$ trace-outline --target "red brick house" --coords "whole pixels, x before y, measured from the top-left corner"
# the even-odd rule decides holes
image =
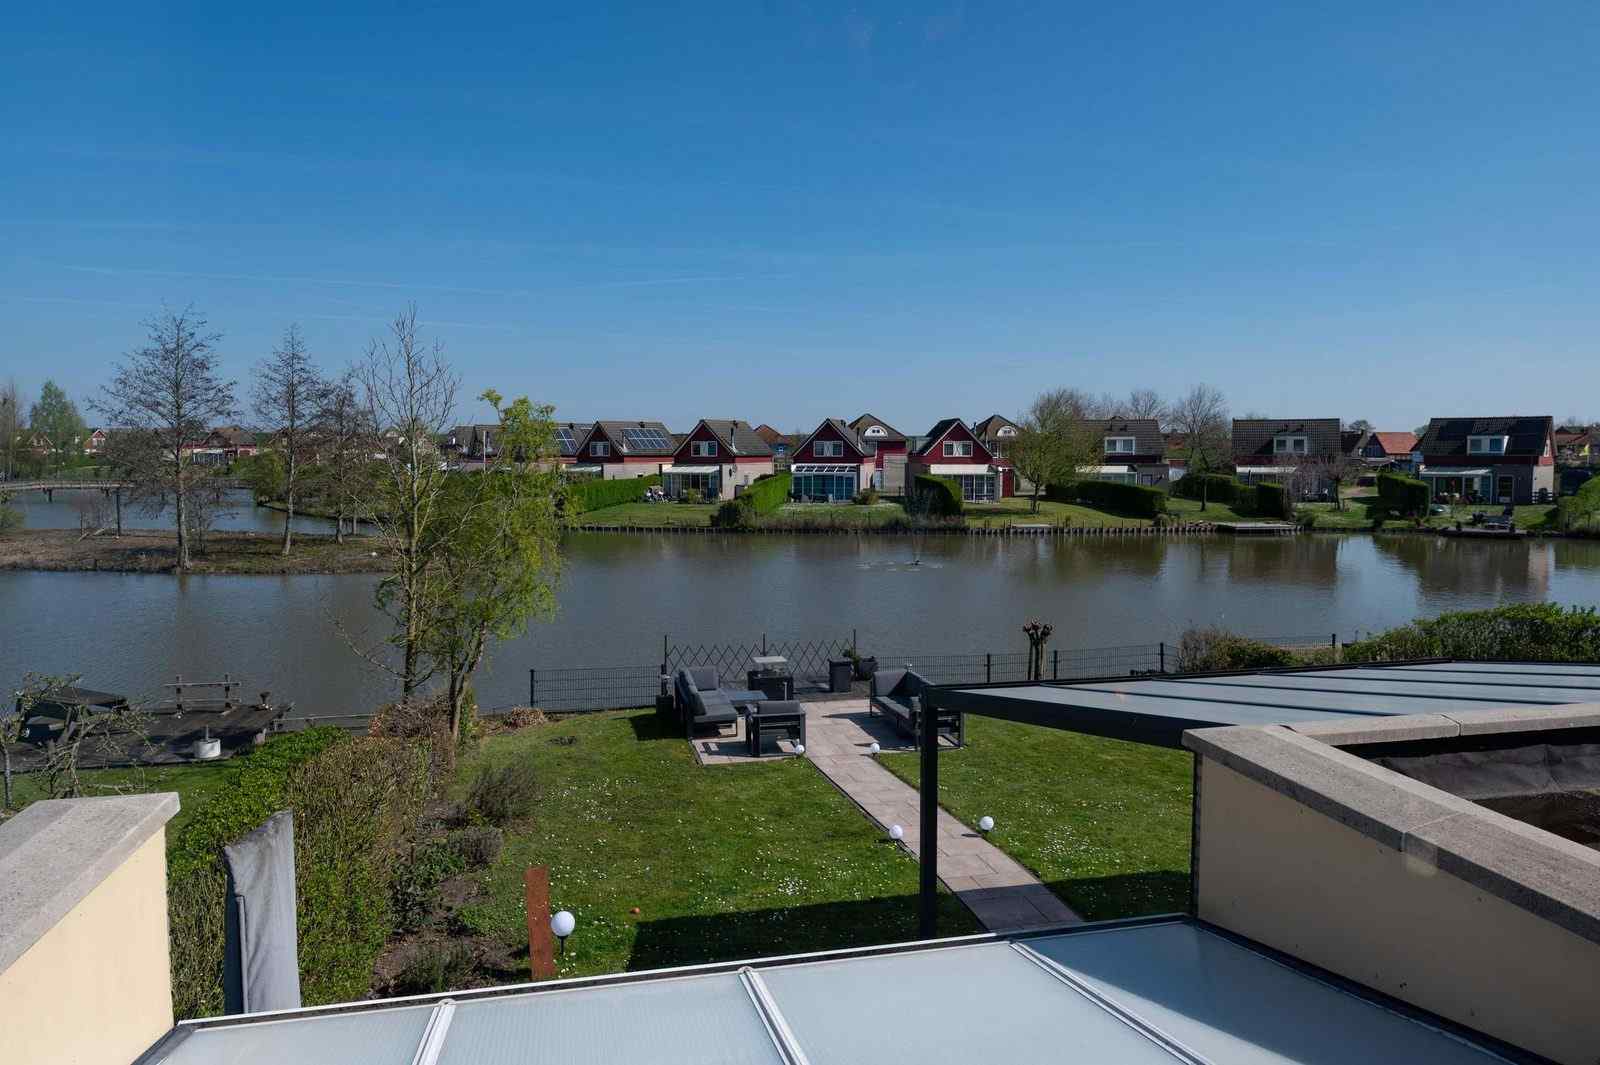
[[[947,418],[937,422],[908,457],[908,481],[920,475],[932,475],[954,479],[960,484],[963,501],[971,503],[992,502],[1015,494],[1014,469],[997,458],[960,418]]]
[[[570,472],[598,476],[607,479],[626,479],[654,475],[670,462],[679,444],[663,423],[654,421],[596,421],[578,446],[574,462],[569,465]]]
[[[790,457],[793,480],[791,494],[803,501],[847,502],[859,492],[873,484],[876,471],[876,450],[864,442],[852,428],[840,419],[828,418],[794,449]]]
[[[1470,501],[1497,503],[1530,504],[1543,499],[1553,499],[1555,492],[1554,418],[1547,416],[1513,417],[1433,418],[1417,446],[1422,462],[1416,475],[1431,485],[1435,498],[1460,496]]]
[[[886,422],[869,413],[864,413],[848,424],[874,458],[873,486],[885,494],[899,496],[905,493],[908,438]]]
[[[668,498],[679,499],[692,491],[708,501],[732,499],[760,477],[774,473],[774,457],[771,447],[746,421],[702,418],[678,446],[669,465],[662,468],[663,488]]]

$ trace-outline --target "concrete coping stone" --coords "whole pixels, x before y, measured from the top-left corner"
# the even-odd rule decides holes
[[[1183,742],[1189,749],[1397,851],[1454,876],[1591,941],[1600,944],[1600,853],[1370,762],[1297,729],[1274,725],[1214,728],[1186,731]],[[1338,730],[1321,730],[1350,743],[1394,741],[1416,731],[1423,739],[1440,737],[1439,715],[1416,715],[1416,720],[1392,718],[1363,727],[1338,723]],[[1589,726],[1596,707],[1532,710],[1542,721],[1516,710],[1511,731],[1522,732]],[[1506,711],[1492,710],[1444,716],[1463,719],[1476,736],[1491,732],[1489,717]]]
[[[0,826],[0,972],[7,969],[163,827],[180,809],[177,793],[161,793],[35,802]]]

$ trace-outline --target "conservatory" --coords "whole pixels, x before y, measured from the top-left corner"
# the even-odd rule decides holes
[[[791,493],[799,501],[838,502],[849,502],[861,490],[859,466],[850,464],[832,464],[798,463],[791,467],[792,480]]]

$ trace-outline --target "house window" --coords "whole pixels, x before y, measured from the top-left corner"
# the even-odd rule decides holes
[[[700,458],[715,457],[718,453],[716,441],[691,441],[691,456]]]
[[[868,438],[879,438],[887,435],[887,431],[881,426],[877,425],[873,425],[866,429],[863,435]]]
[[[972,441],[944,441],[942,452],[944,457],[971,457],[973,453]]]
[[[1016,435],[1016,429],[1010,426],[1000,427],[997,435],[1002,438],[1007,437],[1012,437]]]
[[[611,446],[609,442],[605,441],[590,442],[589,452],[592,457],[602,458],[611,456]]]
[[[1505,453],[1508,437],[1502,436],[1473,435],[1468,438],[1468,449],[1470,454],[1490,454],[1499,455]]]
[[[1303,455],[1308,453],[1308,437],[1301,435],[1281,435],[1274,438],[1274,454],[1298,454]]]
[[[1132,454],[1135,450],[1135,437],[1107,437],[1104,441],[1105,452],[1109,454],[1120,453]]]
[[[995,474],[960,475],[956,479],[961,486],[963,502],[978,503],[994,502],[997,497],[997,479]]]
[[[813,456],[819,458],[842,457],[844,453],[842,441],[816,441],[813,445]]]

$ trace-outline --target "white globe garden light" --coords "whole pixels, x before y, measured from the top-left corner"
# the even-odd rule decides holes
[[[576,923],[574,915],[570,912],[563,910],[553,915],[550,920],[550,926],[553,934],[560,940],[562,953],[564,953],[566,939],[574,932]]]
[[[902,826],[898,824],[892,824],[889,830],[889,834],[892,839],[898,842],[903,840],[904,836],[904,830]]]
[[[794,748],[795,754],[800,755],[804,755],[806,751],[804,744],[796,744]]]
[[[875,756],[879,754],[881,750],[881,748],[878,742],[875,741],[870,744],[868,750],[871,755]]]
[[[985,815],[979,819],[978,826],[981,832],[987,833],[993,830],[995,822],[992,817]]]

